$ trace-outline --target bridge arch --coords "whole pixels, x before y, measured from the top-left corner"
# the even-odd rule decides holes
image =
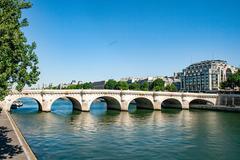
[[[200,99],[194,99],[190,101],[189,104],[189,108],[194,108],[198,106],[214,106],[215,102],[211,101],[212,100]]]
[[[10,102],[9,101],[8,110],[10,111],[12,106],[14,102],[15,101],[20,100],[26,98],[34,100],[37,104],[38,108],[38,111],[42,111],[42,108],[43,106],[41,102],[42,102],[42,100],[38,98],[33,96],[29,96],[23,95],[24,96],[19,96],[12,98]],[[23,104],[24,106],[24,103]]]
[[[182,104],[180,100],[175,98],[168,98],[164,100],[163,100],[161,104],[161,108],[178,108],[182,109]]]
[[[55,102],[60,99],[65,99],[69,100],[72,104],[73,110],[82,110],[82,106],[80,101],[76,98],[71,96],[58,96],[60,97],[56,97],[51,101],[50,105],[50,109],[51,111],[54,103]]]
[[[129,109],[130,104],[135,104],[137,109],[147,109],[154,110],[154,104],[152,100],[146,97],[135,97],[131,99],[130,99],[127,106],[128,106],[128,111]]]
[[[120,100],[119,100],[116,98],[112,96],[97,96],[90,100],[89,105],[89,110],[90,110],[93,103],[97,101],[105,101],[106,103],[107,110],[108,109],[117,110],[121,110],[121,104]]]

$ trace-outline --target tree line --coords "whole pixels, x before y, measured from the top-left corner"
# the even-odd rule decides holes
[[[165,83],[160,77],[152,82],[147,82],[145,81],[141,83],[140,81],[132,83],[129,83],[129,84],[125,81],[116,81],[112,79],[108,80],[105,85],[104,88],[107,89],[126,90],[134,90],[151,91],[171,91],[173,92],[178,90],[174,84],[167,84],[165,87]]]
[[[72,84],[66,87],[62,87],[62,89],[93,89],[94,87],[92,83],[90,82],[85,82],[87,83],[79,84]]]
[[[157,79],[150,83],[151,82],[145,82],[147,81],[140,83],[142,82],[127,83],[127,81],[118,81],[111,79],[106,82],[104,86],[104,89],[115,90],[129,90],[154,91],[167,91],[174,92],[178,90],[174,84],[167,84],[165,87],[165,82],[161,79],[159,78]],[[44,89],[94,89],[94,87],[93,83],[89,82],[85,82],[87,83],[79,84],[72,84],[65,87],[60,88],[60,86],[53,86],[51,85]]]

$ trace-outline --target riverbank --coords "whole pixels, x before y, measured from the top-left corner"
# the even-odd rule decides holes
[[[240,112],[240,106],[235,107],[225,106],[219,105],[213,106],[201,105],[203,106],[199,105],[195,105],[197,106],[191,106],[191,109],[196,109],[209,110],[216,111],[231,112]]]
[[[37,159],[18,128],[11,116],[8,112],[4,111],[3,110],[0,114],[0,144],[1,148],[0,153],[0,159],[6,159],[27,160],[25,159],[31,160],[35,160]]]

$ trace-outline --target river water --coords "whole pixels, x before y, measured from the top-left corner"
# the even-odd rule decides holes
[[[48,160],[79,159],[83,160],[87,159],[96,160],[124,160],[128,159],[145,160],[156,160],[162,159],[173,160],[204,159],[229,160],[240,159],[240,113],[217,112],[213,111],[165,109],[161,111],[137,110],[133,107],[130,112],[124,112],[107,110],[105,103],[100,102],[93,104],[90,112],[86,112],[72,111],[72,107],[71,102],[59,99],[52,105],[52,112],[49,113],[37,112],[37,103],[29,99],[22,99],[25,105],[19,109],[12,110],[13,117],[38,159],[43,160]]]

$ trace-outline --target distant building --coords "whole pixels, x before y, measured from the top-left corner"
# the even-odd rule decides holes
[[[228,62],[221,60],[208,60],[206,61],[200,61],[202,62],[192,64],[183,70],[184,71],[180,74],[181,84],[181,90],[184,91],[197,92],[206,91],[219,90],[220,88],[220,83],[227,80],[227,77],[237,71],[237,68],[226,63]]]
[[[139,81],[140,80],[142,79],[140,78],[132,77],[129,77],[125,78],[121,78],[120,81],[125,81],[130,84],[130,83],[134,83]]]
[[[173,82],[173,83],[176,87],[177,91],[181,90],[181,80],[179,79],[175,79]]]
[[[158,78],[156,77],[147,77],[143,78],[140,78],[138,82],[142,84],[145,82],[151,83],[152,82],[156,79]],[[161,78],[162,78],[162,77],[161,76]]]
[[[77,82],[78,86],[80,84],[83,84],[83,80],[82,82],[81,80]]]
[[[181,82],[180,77],[181,73],[180,72],[178,73],[174,73],[174,76],[170,77],[167,77],[168,79],[167,83],[165,82],[167,84],[174,84],[176,87],[177,91],[181,90]]]
[[[165,77],[146,77],[142,78],[134,77],[128,77],[126,78],[121,78],[120,81],[125,81],[130,84],[133,83],[138,82],[136,83],[141,83],[141,84],[145,82],[149,82],[150,83],[154,81],[155,79],[159,78],[163,79]]]
[[[104,87],[106,83],[105,79],[104,81],[100,81],[92,82],[94,90],[95,89],[104,89]]]
[[[72,80],[70,84],[73,85],[77,85],[78,84],[76,80]]]

